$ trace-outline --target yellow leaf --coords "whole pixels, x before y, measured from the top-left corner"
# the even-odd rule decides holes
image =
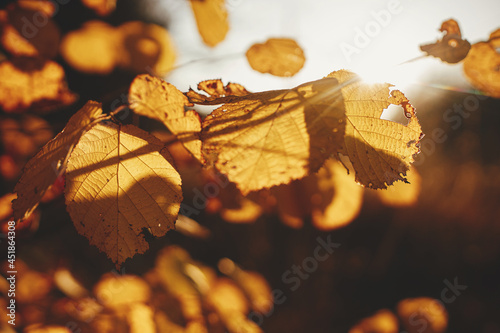
[[[242,96],[227,96],[208,100],[199,104],[224,104],[205,118],[202,125],[202,151],[207,163],[212,164],[238,186],[244,195],[252,191],[289,182],[294,179],[302,178],[311,172],[317,171],[328,157],[339,150],[343,139],[345,120],[344,105],[337,80],[333,78],[326,78],[310,82],[289,90],[281,90],[249,94]]]
[[[201,130],[201,124],[199,114],[192,110],[185,111],[183,107],[191,105],[187,97],[174,86],[160,79],[147,74],[136,76],[130,87],[129,94],[129,100],[130,106],[136,114],[146,116],[163,122],[168,129],[182,142],[185,147],[197,160],[201,161],[201,142],[199,138],[199,133]]]
[[[247,50],[246,55],[248,62],[253,69],[262,73],[269,73],[273,75],[286,77],[295,75],[304,66],[305,58],[302,48],[292,39],[284,38],[272,38],[261,44],[254,44]]]
[[[11,61],[4,61],[0,63],[0,108],[7,112],[20,112],[32,109],[39,111],[47,111],[72,104],[76,99],[77,96],[70,91],[67,87],[63,68],[55,62],[31,58],[19,58]]]
[[[18,199],[14,200],[12,205],[14,212],[14,219],[19,220],[30,214],[36,207],[46,191],[55,181],[60,174],[64,171],[65,163],[74,146],[91,123],[102,114],[101,104],[93,101],[88,101],[76,114],[71,117],[63,131],[45,145],[25,166],[24,172],[14,190],[17,193]]]
[[[409,168],[419,150],[418,143],[422,136],[421,128],[418,122],[415,111],[402,92],[390,89],[391,85],[386,83],[382,84],[365,84],[353,73],[343,70],[331,73],[328,77],[335,77],[342,85],[342,93],[345,105],[345,136],[341,154],[348,157],[353,166],[356,176],[356,181],[367,187],[375,189],[384,188],[398,180],[407,181],[403,176]],[[383,111],[392,104],[401,106],[409,123],[404,125],[388,120],[380,119]]]
[[[90,242],[108,255],[118,266],[137,253],[144,253],[149,247],[143,235],[149,233],[155,236],[161,236],[174,227],[182,198],[180,176],[171,164],[170,155],[159,140],[134,126],[125,126],[97,124],[80,139],[69,160],[66,175],[66,202],[68,211],[78,232],[88,238]]]
[[[225,37],[229,29],[227,17],[228,15],[225,6],[224,0],[189,0],[194,14],[199,32],[205,44],[211,47],[213,47],[222,41]]]
[[[317,191],[311,196],[312,212],[312,222],[318,229],[325,230],[330,230],[344,226],[350,223],[360,212],[363,200],[363,188],[356,184],[352,175],[347,175],[344,167],[338,162],[334,160],[328,160],[325,164],[313,178],[316,180]]]
[[[471,48],[471,44],[466,40],[462,39],[460,29],[458,23],[452,19],[443,22],[440,31],[445,33],[442,39],[433,44],[421,45],[420,49],[429,55],[440,58],[443,61],[450,63],[455,63],[459,62],[465,58]]]
[[[500,28],[491,33],[488,42],[480,42],[473,45],[468,55],[465,59],[463,65],[464,72],[466,77],[473,86],[485,92],[489,95],[496,98],[500,98],[500,53],[497,51],[500,46]]]

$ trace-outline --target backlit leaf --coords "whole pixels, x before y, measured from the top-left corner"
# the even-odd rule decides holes
[[[396,183],[392,186],[383,191],[376,191],[377,195],[383,204],[394,207],[401,207],[414,205],[417,201],[421,190],[421,184],[422,180],[420,175],[415,168],[411,167],[407,173],[407,178],[409,183],[405,183],[401,182]]]
[[[223,41],[229,29],[227,17],[228,16],[224,0],[189,0],[194,14],[199,32],[205,44],[212,47]]]
[[[457,22],[452,19],[443,22],[440,31],[445,33],[442,39],[432,44],[421,45],[420,49],[429,55],[440,58],[443,61],[450,63],[455,63],[459,62],[465,58],[471,48],[471,44],[466,40],[462,39],[460,29]]]
[[[68,211],[78,232],[88,238],[90,242],[108,255],[118,266],[137,253],[143,253],[149,248],[144,235],[162,236],[174,226],[182,198],[180,176],[172,165],[170,155],[159,140],[134,126],[130,125],[125,126],[97,124],[82,137],[69,159],[66,175],[66,202]]]
[[[253,69],[262,73],[269,73],[278,76],[293,76],[304,66],[305,58],[302,48],[292,39],[284,38],[272,38],[261,44],[254,44],[247,50],[246,55],[248,62]]]
[[[0,63],[0,107],[6,112],[21,112],[31,109],[39,111],[48,111],[72,104],[76,99],[76,95],[68,90],[65,80],[65,74],[63,68],[55,62],[36,59],[24,58],[20,58],[10,61],[4,61]]]
[[[422,134],[414,109],[401,91],[392,89],[390,84],[370,84],[364,83],[353,73],[342,70],[330,74],[329,77],[337,78],[342,85],[342,93],[345,106],[345,138],[340,153],[348,157],[355,171],[356,181],[367,187],[375,189],[384,188],[398,180],[407,181],[403,176],[409,168],[419,150],[419,144]],[[384,109],[392,104],[401,106],[408,121],[406,125],[401,124],[380,118]]]
[[[185,147],[197,160],[201,160],[201,142],[199,138],[199,134],[201,130],[201,124],[199,114],[192,110],[185,111],[183,107],[191,105],[187,97],[174,86],[160,79],[149,75],[145,74],[137,76],[130,86],[129,97],[130,107],[138,114],[162,121],[168,129],[182,142]]]
[[[463,67],[466,78],[477,88],[496,98],[500,98],[500,53],[497,51],[500,46],[500,29],[498,29],[490,34],[490,39],[486,42],[480,42],[473,45],[468,55],[464,60]]]
[[[84,107],[71,117],[63,131],[45,145],[25,166],[24,172],[14,190],[19,198],[13,201],[14,218],[18,220],[28,215],[36,207],[46,191],[56,180],[60,174],[64,171],[65,161],[84,132],[87,128],[102,112],[100,103],[89,101]]]
[[[336,78],[325,78],[317,81],[310,82],[289,90],[270,91],[239,96],[227,96],[213,99],[199,104],[224,104],[205,118],[202,125],[202,152],[209,165],[213,165],[235,183],[244,194],[253,191],[289,182],[294,179],[302,178],[311,172],[317,171],[327,158],[338,151],[342,143],[345,122],[344,105]]]

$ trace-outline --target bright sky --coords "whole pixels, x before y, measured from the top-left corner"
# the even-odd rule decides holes
[[[443,21],[454,17],[459,23],[464,37],[473,43],[488,38],[489,33],[499,27],[500,0],[477,0],[473,1],[455,0],[372,0],[368,1],[326,0],[225,0],[229,10],[231,27],[226,39],[214,48],[205,47],[198,34],[195,22],[187,1],[183,0],[159,0],[156,8],[151,8],[150,13],[156,17],[168,16],[170,20],[169,29],[176,43],[179,56],[178,65],[203,58],[212,60],[192,63],[182,66],[165,78],[183,91],[204,79],[221,78],[225,81],[239,82],[252,91],[292,87],[302,83],[320,78],[335,70],[345,68],[372,79],[404,85],[413,82],[432,82],[464,89],[471,89],[461,72],[461,65],[446,65],[434,58],[426,58],[402,65],[397,64],[422,55],[418,45],[433,42],[441,35],[438,30]],[[304,68],[292,78],[279,78],[253,71],[246,61],[244,54],[248,47],[256,42],[262,42],[270,37],[285,37],[294,38],[304,50],[307,58]]]

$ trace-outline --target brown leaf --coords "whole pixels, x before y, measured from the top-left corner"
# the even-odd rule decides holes
[[[202,161],[201,150],[201,142],[199,138],[199,134],[201,130],[201,122],[198,113],[192,110],[185,111],[185,106],[190,106],[188,98],[174,86],[160,79],[147,74],[136,76],[130,87],[129,94],[129,100],[130,106],[136,114],[146,116],[161,121],[177,138],[192,155],[198,160]]]
[[[273,75],[286,77],[295,75],[303,66],[305,62],[305,58],[304,53],[300,46],[293,39],[283,38],[272,38],[261,44],[254,44],[247,50],[246,55],[248,62],[253,69],[262,73],[269,73]]]
[[[466,40],[461,38],[461,33],[457,21],[450,19],[443,22],[440,31],[445,33],[442,39],[432,44],[421,45],[420,49],[429,55],[440,58],[443,61],[450,63],[457,63],[464,59],[467,55],[472,45]]]
[[[213,47],[222,41],[225,37],[229,29],[227,17],[228,16],[224,0],[189,0],[194,14],[199,32],[205,44],[211,47]]]
[[[211,105],[212,104],[220,104],[219,98],[225,97],[224,100],[226,103],[230,101],[229,96],[244,96],[250,94],[242,85],[235,83],[228,83],[225,87],[220,79],[215,79],[213,80],[207,80],[203,81],[198,84],[197,89],[204,92],[208,94],[208,96],[198,93],[191,89],[185,94],[188,98],[191,103]]]
[[[79,30],[72,31],[66,34],[63,38],[60,49],[61,54],[66,62],[75,69],[82,72],[98,74],[109,74],[114,68],[118,61],[119,39],[119,35],[116,28],[104,22],[95,20],[86,22]]]
[[[21,112],[31,109],[38,111],[48,111],[72,104],[76,99],[76,95],[69,91],[66,85],[64,72],[62,67],[57,63],[50,61],[45,61],[34,59],[21,58],[10,61],[5,61],[0,63],[0,107],[6,112]]]
[[[328,77],[335,77],[342,85],[341,91],[344,99],[346,120],[344,141],[340,154],[348,157],[355,171],[356,181],[367,187],[375,189],[384,189],[398,180],[407,181],[403,176],[409,168],[419,150],[419,141],[423,135],[414,109],[401,91],[397,90],[391,90],[391,85],[386,83],[382,84],[365,84],[354,74],[343,70],[332,73]],[[401,106],[408,121],[406,125],[387,120],[381,119],[382,111],[392,104]]]
[[[98,15],[102,16],[106,16],[108,15],[115,10],[117,0],[82,0],[83,5],[84,5],[90,9],[94,10]]]
[[[17,5],[9,6],[7,10],[0,12],[0,42],[7,51],[16,56],[27,56],[47,58],[53,58],[57,55],[60,38],[60,30],[50,18],[51,14],[46,13],[51,11],[47,1],[40,1],[40,5],[34,5],[28,6],[26,0]],[[37,24],[43,19],[44,25]]]
[[[65,167],[65,163],[74,146],[87,128],[94,120],[100,116],[102,112],[101,106],[98,102],[89,101],[76,114],[71,117],[63,131],[45,145],[25,166],[23,174],[14,189],[19,198],[13,201],[14,216],[15,220],[19,220],[30,214],[36,207],[46,191],[56,180],[63,171]]]
[[[486,42],[480,42],[473,45],[467,57],[465,58],[463,66],[464,72],[466,77],[473,86],[485,92],[489,95],[496,98],[500,98],[500,53],[497,48],[500,48],[500,29],[498,29],[490,34],[490,39]]]
[[[311,172],[317,171],[327,157],[337,152],[340,147],[343,136],[345,123],[344,103],[338,87],[338,81],[333,78],[325,78],[317,81],[310,82],[289,90],[270,91],[239,96],[227,96],[213,99],[199,104],[224,104],[205,118],[202,125],[202,152],[207,162],[215,167],[237,185],[244,195],[253,191],[289,182],[294,179],[302,178]]]
[[[67,209],[79,233],[87,237],[92,245],[96,246],[108,256],[118,266],[137,253],[144,253],[149,247],[144,235],[150,234],[157,237],[165,235],[174,225],[182,199],[180,176],[171,164],[171,158],[161,141],[132,125],[123,126],[98,124],[83,135],[69,158],[66,174],[66,199]]]

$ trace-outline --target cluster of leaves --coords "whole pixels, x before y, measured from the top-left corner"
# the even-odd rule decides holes
[[[418,143],[422,134],[413,108],[399,90],[391,90],[389,84],[365,84],[355,75],[346,71],[337,71],[322,79],[285,90],[250,93],[238,84],[223,85],[220,80],[204,81],[197,86],[204,94],[191,90],[183,94],[171,84],[149,75],[139,75],[130,86],[130,106],[136,113],[161,121],[199,162],[225,175],[244,194],[301,179],[319,170],[328,158],[342,156],[351,163],[357,182],[374,189],[385,188],[397,180],[407,180],[403,177],[419,150]],[[90,101],[71,118],[63,131],[47,144],[26,166],[25,171],[15,188],[18,198],[13,201],[14,217],[18,221],[29,216],[47,190],[62,173],[66,178],[66,202],[68,210],[77,230],[111,258],[118,265],[135,254],[146,252],[148,245],[144,238],[145,229],[154,236],[161,236],[174,227],[182,200],[181,178],[168,151],[159,140],[137,127],[112,122],[112,115],[102,115],[101,104]],[[380,119],[382,112],[391,104],[402,106],[408,121],[407,125]],[[223,104],[202,121],[195,111],[184,109],[193,104],[212,105]]]
[[[22,261],[18,262],[19,277],[17,284],[16,300],[18,305],[16,328],[24,328],[25,333],[50,332],[69,332],[76,329],[80,332],[180,332],[239,332],[243,329],[247,332],[261,332],[260,328],[246,317],[250,310],[263,315],[272,310],[273,301],[270,287],[264,278],[256,272],[243,270],[227,257],[219,261],[219,270],[223,275],[218,274],[214,269],[192,259],[186,251],[176,246],[170,246],[163,249],[158,253],[155,266],[141,276],[114,272],[102,275],[97,282],[90,286],[80,282],[79,276],[74,276],[67,267],[61,265],[46,272],[41,272],[31,269]],[[6,299],[0,298],[2,319],[0,323],[0,328],[8,332],[10,328],[6,323]],[[3,277],[0,281],[1,292],[8,292],[8,283]]]
[[[483,91],[487,94],[493,97],[500,98],[500,53],[497,51],[500,46],[500,29],[493,31],[490,35],[488,40],[479,42],[472,45],[466,40],[462,38],[461,32],[458,24],[453,18],[443,22],[440,31],[445,32],[443,38],[435,43],[420,46],[421,50],[432,56],[438,57],[443,61],[449,63],[457,63],[463,60],[463,69],[466,77],[473,86]]]

